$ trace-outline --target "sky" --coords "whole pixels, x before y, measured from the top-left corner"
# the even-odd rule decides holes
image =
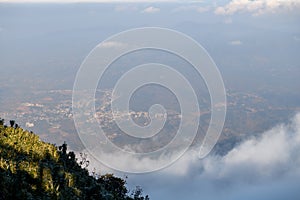
[[[0,2],[9,3],[177,3],[196,2],[203,2],[199,0],[198,1],[194,1],[172,0],[61,0],[63,1],[55,0],[10,0],[1,0]]]
[[[277,12],[285,10],[290,10],[299,9],[300,4],[300,0],[255,0],[251,1],[247,0],[236,0],[226,1],[211,1],[210,4],[213,5],[215,14],[226,15],[231,15],[240,12],[247,12],[255,14],[253,15],[258,15],[263,14],[268,12],[271,13]],[[171,3],[192,4],[201,4],[209,1],[199,0],[189,0],[185,1],[181,0],[124,0],[0,0],[0,3]],[[207,9],[195,6],[184,6],[179,9],[197,9],[200,13],[209,9]],[[223,6],[218,6],[219,3]],[[149,12],[153,12],[150,9]]]
[[[7,3],[0,3],[0,47],[1,59],[4,64],[9,66],[8,73],[14,75],[15,68],[21,69],[22,64],[26,66],[25,74],[29,68],[34,68],[34,72],[29,74],[33,76],[39,76],[44,73],[39,66],[57,63],[63,63],[71,67],[67,68],[56,67],[48,68],[53,73],[59,68],[63,77],[70,73],[73,78],[76,72],[74,66],[78,67],[90,50],[107,37],[125,30],[147,26],[163,27],[180,31],[192,37],[202,45],[211,55],[221,70],[239,66],[242,60],[249,67],[253,68],[250,73],[255,73],[255,68],[263,63],[276,68],[284,63],[293,68],[298,61],[297,52],[300,40],[299,21],[299,0],[280,1],[276,0],[265,0],[247,1],[243,0],[221,1],[180,1],[180,3],[164,3],[154,2],[125,4],[127,3],[103,4],[46,4],[13,4],[14,0]],[[289,84],[285,79],[290,77],[282,76],[277,78],[277,84],[279,79],[284,79],[279,84]],[[224,71],[225,82],[237,77],[225,78],[230,75],[230,71]],[[248,85],[253,88],[255,83],[249,79]],[[73,58],[72,62],[64,57]],[[260,71],[260,75],[269,73]],[[226,54],[222,51],[227,47]],[[294,87],[295,83],[287,86]],[[71,88],[73,79],[69,84]],[[71,68],[75,71],[67,70]],[[295,73],[290,73],[292,77]]]

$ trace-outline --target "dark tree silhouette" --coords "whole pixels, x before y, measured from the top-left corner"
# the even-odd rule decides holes
[[[15,123],[15,121],[14,120],[10,120],[10,126],[13,127]]]
[[[0,126],[3,126],[4,124],[4,119],[1,119],[0,117]]]

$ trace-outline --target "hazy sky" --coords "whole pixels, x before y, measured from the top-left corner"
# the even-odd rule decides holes
[[[11,2],[29,2],[12,0],[7,3],[0,3],[0,58],[3,65],[7,65],[7,71],[14,75],[17,68],[25,73],[29,72],[31,76],[40,76],[45,74],[45,70],[49,70],[46,80],[59,69],[65,78],[68,73],[72,79],[77,69],[88,52],[100,42],[114,34],[128,29],[149,26],[154,26],[174,29],[187,34],[203,45],[213,58],[222,72],[226,82],[232,80],[231,72],[226,69],[249,69],[247,76],[243,81],[247,81],[247,77],[253,76],[264,81],[269,79],[261,76],[270,74],[270,67],[282,70],[282,65],[294,69],[299,60],[300,27],[299,23],[300,9],[298,0],[262,0],[250,1],[246,0],[218,1],[175,1],[171,3],[165,3],[154,1],[143,3],[124,3],[74,4],[15,4]],[[284,80],[295,80],[290,76],[296,76],[296,73],[289,73],[289,77],[285,76],[285,72],[280,72],[281,76],[277,78],[276,84],[282,79],[283,84],[292,83]],[[248,85],[253,88],[258,88],[250,78],[243,86]],[[255,74],[257,69],[260,69],[259,75]],[[295,87],[295,84],[290,84],[289,87]],[[74,80],[70,80],[70,87]],[[41,64],[45,68],[40,68]],[[233,84],[237,86],[242,84]],[[47,83],[46,86],[52,85]]]
[[[213,5],[216,14],[227,14],[231,15],[237,12],[251,12],[255,14],[261,14],[267,12],[273,12],[286,9],[299,9],[300,0],[255,0],[251,1],[247,0],[225,0],[215,1],[193,0],[0,0],[0,3],[59,3],[173,3],[190,4],[194,4],[194,5],[203,3],[210,2],[209,4]],[[218,6],[218,4],[225,5],[223,6]]]

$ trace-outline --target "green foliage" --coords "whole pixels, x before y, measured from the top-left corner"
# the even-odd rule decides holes
[[[31,132],[24,130],[15,124],[13,120],[10,121],[10,127],[4,126],[4,120],[0,118],[0,200],[5,199],[67,199],[87,199],[91,200],[95,199],[116,200],[149,200],[148,196],[143,197],[141,188],[135,190],[129,196],[126,186],[125,188],[126,181],[122,179],[109,174],[98,176],[89,174],[86,168],[89,163],[85,154],[80,154],[80,160],[76,160],[74,152],[68,152],[66,142],[61,146],[57,147],[51,144],[40,141],[39,137]]]

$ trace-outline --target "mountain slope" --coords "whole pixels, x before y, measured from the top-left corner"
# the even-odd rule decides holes
[[[38,136],[31,132],[24,130],[14,123],[14,121],[10,121],[10,127],[4,125],[4,120],[0,118],[0,200],[5,199],[92,199],[137,200],[146,200],[150,198],[146,197],[142,197],[140,189],[135,190],[130,196],[125,186],[126,182],[122,179],[109,174],[98,176],[93,176],[89,175],[88,171],[81,166],[89,161],[84,160],[78,163],[73,152],[67,152],[67,144],[57,147],[51,144],[41,141]]]

